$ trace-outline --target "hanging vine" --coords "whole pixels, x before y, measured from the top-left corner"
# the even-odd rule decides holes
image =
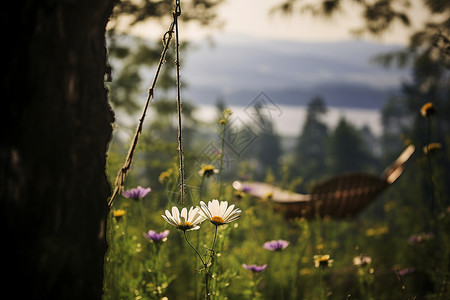
[[[174,33],[175,33],[176,61],[175,59],[176,73],[177,99],[178,135],[178,145],[180,181],[180,198],[181,204],[184,204],[185,187],[184,184],[184,157],[182,139],[182,107],[180,83],[180,71],[179,42],[178,18],[181,14],[181,7],[180,0],[175,0],[175,10],[172,12],[173,20],[168,29],[163,36],[163,48],[157,68],[152,82],[147,94],[147,98],[128,152],[124,163],[117,173],[112,194],[108,201],[108,206],[112,208],[116,196],[123,190],[126,178],[131,166],[139,138],[142,132],[143,125],[149,105],[154,96],[154,91],[161,68],[164,63],[167,52]]]

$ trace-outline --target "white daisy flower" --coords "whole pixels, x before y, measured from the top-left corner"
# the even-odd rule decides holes
[[[205,220],[205,218],[200,212],[200,207],[191,207],[188,213],[187,208],[182,208],[181,214],[176,206],[172,206],[172,214],[167,210],[165,211],[165,215],[162,215],[163,219],[170,224],[183,231],[196,230],[200,228],[199,224]]]
[[[228,201],[223,201],[219,202],[216,198],[211,201],[209,201],[207,206],[203,201],[200,202],[201,208],[200,214],[202,214],[204,218],[206,218],[212,223],[217,226],[232,222],[240,218],[241,209],[234,209],[235,205],[230,205],[228,208]]]

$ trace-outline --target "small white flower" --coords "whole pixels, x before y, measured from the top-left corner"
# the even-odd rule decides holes
[[[367,256],[363,254],[359,255],[361,256],[354,257],[353,261],[354,265],[359,266],[365,266],[371,263],[372,260],[371,257]]]
[[[200,228],[199,224],[205,220],[205,218],[200,212],[200,207],[191,207],[188,213],[187,208],[182,208],[181,214],[176,206],[172,206],[172,214],[167,210],[165,211],[165,215],[162,215],[163,219],[170,224],[183,231],[196,230]]]
[[[232,222],[240,218],[241,209],[234,209],[235,205],[230,205],[228,208],[228,201],[223,201],[219,202],[216,198],[211,201],[209,201],[207,206],[203,201],[200,202],[201,208],[200,213],[212,223],[217,226]]]

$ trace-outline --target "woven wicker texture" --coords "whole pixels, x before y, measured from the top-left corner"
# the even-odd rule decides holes
[[[409,145],[389,167],[387,167],[381,176],[361,173],[347,173],[338,175],[331,178],[316,185],[310,194],[301,194],[282,189],[270,184],[258,182],[234,182],[233,187],[237,190],[245,192],[257,198],[272,201],[275,205],[275,209],[282,211],[288,218],[299,217],[304,217],[310,219],[315,217],[350,218],[355,216],[371,203],[382,191],[395,182],[402,173],[404,169],[404,165],[415,151],[414,145]]]

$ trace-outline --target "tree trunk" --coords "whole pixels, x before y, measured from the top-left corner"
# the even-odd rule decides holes
[[[2,239],[6,280],[4,294],[12,291],[14,297],[29,299],[100,299],[102,294],[104,255],[106,251],[105,224],[108,212],[106,203],[111,190],[105,174],[106,152],[112,129],[113,115],[107,101],[107,92],[103,83],[106,66],[105,27],[114,4],[115,0],[38,0],[19,0],[10,2],[2,11],[2,27],[6,32],[3,41],[2,95],[3,129],[0,152],[0,195],[3,229],[6,239]]]

